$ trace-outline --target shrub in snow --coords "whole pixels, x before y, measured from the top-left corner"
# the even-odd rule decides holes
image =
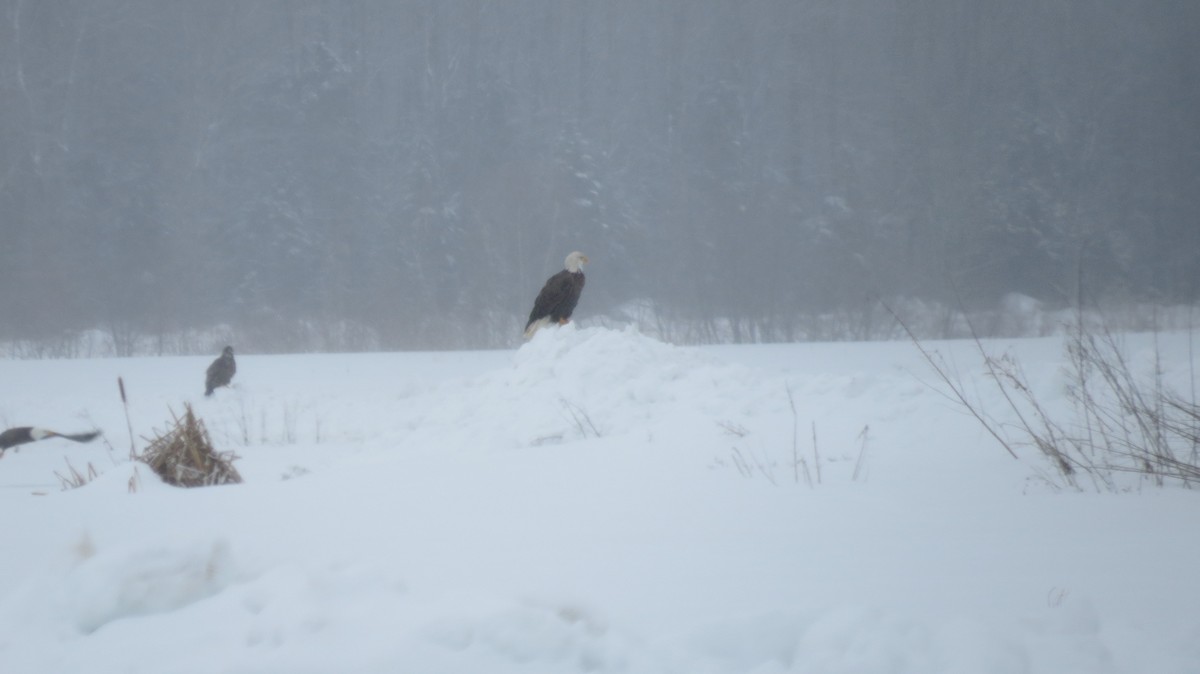
[[[213,447],[207,431],[202,421],[196,419],[191,406],[187,403],[183,419],[173,415],[173,424],[171,428],[153,439],[138,459],[148,464],[164,482],[176,486],[191,487],[241,483],[242,479],[232,463],[237,457],[231,452],[217,452]]]
[[[973,339],[987,371],[1014,421],[1010,425],[1030,445],[1047,457],[1064,486],[1079,489],[1088,478],[1098,490],[1120,491],[1130,487],[1116,478],[1125,474],[1148,478],[1155,485],[1175,484],[1190,488],[1200,483],[1200,407],[1193,388],[1191,395],[1180,394],[1164,385],[1157,350],[1150,357],[1151,377],[1139,376],[1119,338],[1105,326],[1091,327],[1081,312],[1070,327],[1066,341],[1067,361],[1067,397],[1073,409],[1065,411],[1055,409],[1035,393],[1020,362],[1009,355],[990,355],[977,334]],[[1003,431],[1006,426],[969,396],[963,382],[942,357],[925,347],[908,325],[893,312],[894,316],[951,394],[1015,459],[1018,453]]]

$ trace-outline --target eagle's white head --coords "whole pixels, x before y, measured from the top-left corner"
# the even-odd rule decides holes
[[[56,432],[46,429],[34,427],[35,428],[30,428],[29,433],[33,441],[43,440],[58,435]]]
[[[575,251],[567,255],[564,264],[565,269],[569,272],[574,273],[581,272],[585,264],[589,263],[589,258],[581,252]]]

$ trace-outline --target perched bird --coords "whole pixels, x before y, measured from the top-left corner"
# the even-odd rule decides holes
[[[206,372],[206,388],[205,395],[210,397],[216,388],[229,385],[237,370],[232,346],[225,346],[221,355],[211,363]]]
[[[585,283],[583,268],[589,261],[588,257],[580,252],[571,252],[565,259],[564,269],[548,279],[536,299],[524,332],[525,339],[531,338],[540,327],[551,323],[564,324],[568,322],[578,302]]]
[[[77,442],[89,442],[100,435],[100,431],[77,434],[64,434],[46,429],[25,426],[10,428],[0,433],[0,456],[8,449],[19,445],[54,437],[59,437]]]

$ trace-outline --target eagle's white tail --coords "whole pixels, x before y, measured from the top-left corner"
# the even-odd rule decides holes
[[[551,317],[546,316],[531,323],[524,332],[524,339],[531,339],[536,332],[542,327],[551,323]]]

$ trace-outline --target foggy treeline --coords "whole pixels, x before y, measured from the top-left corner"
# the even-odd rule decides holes
[[[95,328],[110,333],[120,352],[134,352],[132,336],[200,334],[218,327],[244,349],[462,348],[514,344],[541,283],[577,248],[593,260],[576,319],[618,321],[640,316],[686,339],[766,340],[841,337],[817,330],[822,315],[870,316],[876,298],[910,298],[950,306],[991,307],[1013,292],[1056,306],[1087,296],[1162,303],[1195,302],[1200,281],[1200,3],[1174,0],[761,0],[415,0],[406,2],[74,0],[0,0],[0,339],[47,341]]]

